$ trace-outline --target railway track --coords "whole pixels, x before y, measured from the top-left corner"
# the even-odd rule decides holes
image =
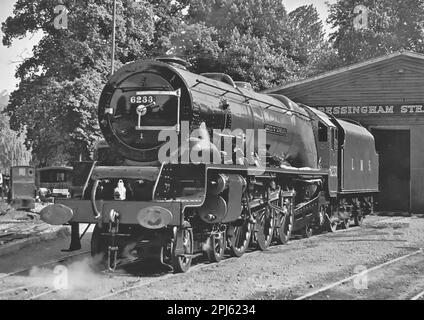
[[[424,291],[423,291],[419,293],[418,294],[411,298],[411,300],[415,301],[416,300],[422,300],[420,299],[424,298]]]
[[[94,300],[103,300],[118,296],[118,295],[130,292],[160,281],[167,279],[178,277],[184,274],[167,274],[167,275],[153,279],[149,279],[145,281],[141,280],[130,286],[120,289],[116,289],[116,291],[94,298]],[[200,270],[206,270],[211,267],[209,265],[199,264],[194,266],[189,269],[188,273],[194,272]],[[361,227],[352,227],[346,230],[338,230],[336,233],[340,234],[359,229]],[[230,258],[224,260],[219,263],[221,265],[241,258]],[[247,252],[242,258],[246,256],[258,254],[262,251],[253,251],[251,252]],[[322,233],[324,234],[319,234],[313,237],[316,238],[325,237],[329,233]],[[267,249],[271,251],[277,249],[281,246],[272,246]],[[392,218],[382,219],[381,222],[392,220]],[[348,281],[347,279],[343,281]]]
[[[131,281],[128,285],[122,286],[119,285],[112,288],[108,288],[108,292],[101,295],[94,295],[93,297],[89,297],[90,300],[104,300],[118,297],[123,294],[132,292],[155,283],[169,279],[180,277],[188,273],[189,274],[193,272],[207,270],[211,268],[211,264],[204,264],[202,259],[191,267],[187,273],[183,274],[162,273],[162,274],[154,276],[143,276],[137,280]],[[60,297],[60,292],[50,288],[44,288],[43,292],[36,292],[24,299],[33,300],[44,298],[47,299]],[[261,251],[255,251],[257,250],[248,252],[241,258],[229,257],[218,263],[221,265],[231,262],[235,260],[243,259],[243,257],[260,254]],[[66,257],[37,266],[40,267],[62,262],[68,258],[83,254],[88,252],[86,252]],[[340,230],[336,232],[340,234],[360,228],[358,227],[354,227],[347,230]],[[4,276],[15,275],[30,270],[28,269],[24,269]],[[16,288],[16,290],[21,290],[30,289],[31,287],[22,286]],[[329,234],[325,233],[314,236],[316,238],[324,237]],[[272,246],[267,250],[277,250],[281,246]],[[0,290],[0,300],[3,293]],[[4,291],[10,292],[11,288]]]
[[[127,274],[122,278],[129,279],[123,286],[119,274],[109,274],[108,277],[113,278],[119,282],[103,290],[96,292],[89,292],[89,296],[82,298],[92,300],[104,300],[116,298],[122,298],[125,294],[129,294],[142,288],[164,280],[178,278],[186,274],[172,274],[167,272],[152,275],[142,275],[139,279],[133,280]],[[18,292],[18,296],[26,300],[49,299],[63,299],[63,293],[48,287],[18,285],[14,287],[6,288],[0,292],[0,299],[7,297],[14,299],[13,293]],[[365,275],[406,260],[409,258],[417,256],[423,253],[423,248],[408,254],[388,261],[373,267],[362,272],[312,291],[295,299],[298,300],[313,299],[320,295],[341,285],[354,280],[358,277]],[[56,260],[50,261],[35,267],[44,267],[61,263],[66,262],[70,259],[90,253],[86,251],[80,253],[69,255]],[[206,271],[211,268],[215,268],[215,264],[205,264],[203,260],[199,260],[189,269],[188,274],[199,271]],[[24,274],[34,267],[20,270],[15,272],[0,276],[0,280],[16,275]],[[424,292],[414,294],[411,300],[418,300],[424,298]],[[230,257],[220,262],[220,265],[228,263],[241,258],[232,258]],[[252,251],[247,253],[242,257],[260,254],[261,251]],[[345,233],[357,229],[357,227],[338,231],[336,233]],[[279,249],[281,246],[274,246],[267,249],[271,251]],[[315,238],[326,237],[327,233],[315,236]]]
[[[72,258],[90,253],[90,251],[83,251],[77,253],[71,254],[54,260],[50,260],[47,262],[37,265],[32,266],[28,268],[18,270],[11,273],[1,274],[0,276],[0,280],[4,279],[5,278],[23,273],[28,272],[35,267],[46,267],[46,266],[64,262],[69,259]],[[0,293],[1,295],[1,290]]]
[[[393,271],[388,268],[393,268],[400,267],[396,265],[402,262],[408,263],[408,259],[410,260],[415,257],[423,258],[422,256],[424,252],[423,247],[411,253],[398,257],[364,270],[356,274],[342,279],[319,288],[311,291],[299,297],[295,298],[295,300],[301,300],[328,299],[337,298],[340,294],[337,289],[344,285],[374,274],[379,270],[391,272]],[[417,294],[416,291],[413,296],[410,295],[406,298],[409,300],[418,300],[424,297],[424,291]],[[354,291],[354,286],[344,289],[344,291]]]
[[[20,275],[29,274],[32,269],[37,268],[41,268],[51,266],[62,263],[66,262],[71,259],[77,257],[89,254],[91,251],[84,251],[72,254],[53,260],[37,265],[22,269],[13,272],[0,275],[0,279],[3,282],[9,278]],[[6,295],[17,294],[20,292],[30,293],[30,290],[37,289],[36,291],[43,291],[37,293],[33,295],[25,294],[29,295],[28,300],[36,299],[51,293],[55,292],[57,290],[48,289],[41,287],[41,289],[39,285],[27,285],[13,286],[4,289],[0,289],[0,299],[4,299]]]
[[[211,264],[205,264],[203,259],[195,259],[197,260],[187,273],[179,274],[175,274],[167,272],[154,276],[143,276],[137,280],[131,281],[129,285],[123,286],[118,286],[111,288],[107,288],[109,292],[101,295],[96,295],[93,297],[87,299],[94,300],[106,300],[120,295],[129,292],[136,290],[154,283],[166,280],[166,279],[177,278],[193,272],[205,270],[211,268]],[[4,295],[9,295],[15,292],[26,292],[24,299],[27,300],[35,300],[43,298],[60,298],[60,292],[49,287],[41,288],[35,285],[31,285],[23,286],[19,285],[12,288],[8,288],[0,291],[0,299],[4,299]],[[42,264],[7,274],[1,276],[0,280],[9,277],[27,273],[34,267],[47,267],[47,266],[65,262],[69,259],[89,253],[89,251],[83,251],[85,252],[78,253],[47,262]],[[232,262],[232,261],[241,259],[245,256],[249,256],[258,254],[262,251],[254,251],[246,252],[244,256],[240,258],[233,257],[229,257],[219,263],[220,265]],[[281,246],[272,246],[267,250],[276,250]],[[114,274],[109,274],[109,277],[120,277],[119,273]],[[99,274],[107,274],[106,270],[102,270]],[[348,230],[340,230],[338,233],[342,233],[348,231]],[[34,290],[33,294],[28,294],[29,290]],[[325,236],[325,234],[315,236],[318,237]],[[351,228],[350,230],[353,230],[357,228]]]
[[[157,282],[172,278],[180,277],[186,274],[189,274],[196,271],[205,271],[211,268],[211,264],[204,264],[200,263],[190,268],[187,273],[181,274],[167,274],[161,277],[153,279],[149,279],[145,281],[138,281],[132,285],[124,288],[118,289],[110,293],[93,298],[93,300],[104,300],[126,293],[133,291]],[[261,251],[256,250],[245,253],[241,258],[233,257],[229,257],[219,262],[219,265],[223,265],[229,263],[233,261],[242,259],[247,256],[256,255],[261,253]],[[353,227],[347,230],[340,230],[336,233],[342,233],[360,228],[358,227]],[[275,250],[282,246],[272,246],[266,249],[270,251]],[[314,237],[320,237],[325,236],[325,234],[320,234]]]

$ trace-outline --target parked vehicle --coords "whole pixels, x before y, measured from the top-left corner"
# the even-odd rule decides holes
[[[30,210],[35,208],[35,198],[36,194],[35,179],[35,168],[28,166],[15,166],[10,169],[10,189],[8,199],[10,205],[14,208],[18,210]]]
[[[42,202],[54,202],[55,199],[60,198],[70,198],[71,194],[70,190],[72,185],[72,174],[73,168],[68,166],[55,166],[42,168],[37,169],[36,174],[36,181],[37,193],[39,197]]]

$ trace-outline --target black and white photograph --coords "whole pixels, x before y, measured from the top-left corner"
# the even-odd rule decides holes
[[[134,300],[159,319],[231,318],[251,319],[278,311],[290,300],[319,301],[424,300],[424,0],[0,0],[0,302],[31,300],[41,301]],[[273,312],[265,305],[278,301]]]

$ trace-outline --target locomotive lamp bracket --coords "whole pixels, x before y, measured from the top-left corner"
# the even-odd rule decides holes
[[[151,103],[147,105],[140,104],[142,105],[137,106],[136,111],[136,112],[138,116],[138,121],[137,125],[136,130],[141,130],[138,128],[141,128],[141,118],[145,115],[147,114],[147,110],[150,108],[151,108],[157,104],[154,102]]]
[[[119,220],[120,214],[116,211],[113,209],[112,209],[109,214],[110,221],[113,222],[117,222]]]

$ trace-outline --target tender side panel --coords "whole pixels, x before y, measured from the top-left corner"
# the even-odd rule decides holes
[[[358,125],[341,120],[338,121],[344,132],[344,141],[341,141],[341,146],[342,150],[341,154],[342,168],[341,192],[378,192],[378,180],[379,160],[378,155],[376,152],[374,138],[368,130]]]

